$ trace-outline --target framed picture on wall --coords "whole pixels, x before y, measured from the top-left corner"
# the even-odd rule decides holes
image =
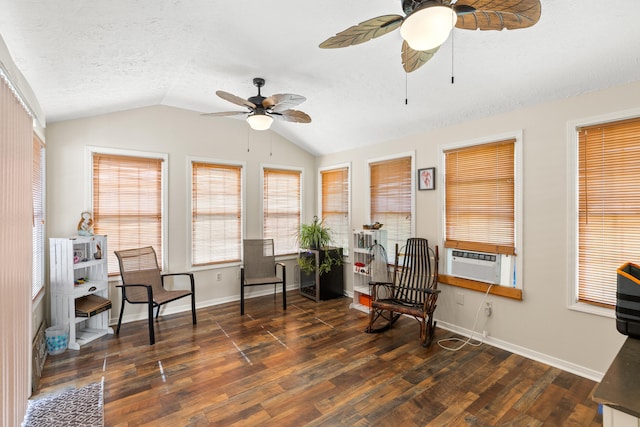
[[[429,168],[423,168],[418,170],[418,190],[435,190],[435,167],[431,167]]]

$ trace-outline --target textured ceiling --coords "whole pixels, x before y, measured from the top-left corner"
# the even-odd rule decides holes
[[[599,0],[542,0],[542,17],[532,28],[512,31],[490,32],[456,30],[431,61],[406,76],[400,61],[401,39],[398,30],[359,46],[329,50],[317,48],[323,40],[359,22],[384,14],[402,14],[401,0],[325,0],[305,3],[298,0],[227,0],[113,0],[109,1],[45,0],[0,0],[0,31],[16,63],[33,88],[49,122],[57,121],[158,104],[205,112],[236,110],[236,106],[215,96],[218,89],[246,98],[257,94],[252,77],[266,78],[263,95],[290,92],[308,97],[297,109],[307,112],[314,120],[309,124],[275,122],[272,129],[313,154],[326,154],[362,146],[559,98],[563,98],[640,79],[640,1],[606,2]],[[205,118],[201,120],[235,120],[239,118]],[[456,84],[451,84],[452,68]]]

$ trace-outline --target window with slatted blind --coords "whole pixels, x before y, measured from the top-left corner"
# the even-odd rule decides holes
[[[320,170],[320,177],[321,217],[324,221],[326,226],[330,228],[333,240],[333,244],[343,248],[343,254],[347,257],[349,247],[350,227],[349,214],[350,210],[349,191],[349,166],[344,166]]]
[[[164,267],[163,233],[165,228],[164,221],[164,203],[165,197],[163,193],[164,167],[167,155],[146,153],[149,157],[138,155],[126,155],[124,151],[119,150],[118,154],[92,151],[93,187],[93,217],[95,234],[108,235],[108,270],[110,275],[119,275],[119,267],[113,251],[148,246],[154,246],[160,267]]]
[[[577,244],[577,302],[613,308],[616,303],[617,268],[626,262],[640,263],[640,181],[638,177],[638,160],[640,156],[640,118],[577,127],[577,185],[578,189],[577,206],[578,229]]]
[[[45,268],[45,160],[45,144],[34,134],[33,145],[32,195],[33,201],[33,224],[32,235],[33,243],[32,284],[32,298],[35,299],[44,287],[45,279],[44,266]]]
[[[274,251],[276,255],[295,254],[298,250],[296,240],[296,236],[300,228],[301,220],[301,178],[302,172],[298,170],[292,170],[263,167],[263,238],[274,238]]]
[[[413,197],[413,163],[412,156],[404,156],[397,158],[369,162],[370,192],[370,221],[382,223],[387,232],[387,244],[389,253],[392,257],[397,243],[401,249],[405,245],[408,238],[412,236],[414,228],[413,223],[413,208],[414,204]]]
[[[197,161],[191,161],[192,172],[191,197],[191,235],[192,265],[199,266],[229,262],[240,261],[241,255],[242,223],[243,219],[242,208],[242,167],[238,165],[209,163]]]
[[[515,138],[502,141],[462,147],[444,151],[445,161],[445,247],[501,254],[515,255]]]

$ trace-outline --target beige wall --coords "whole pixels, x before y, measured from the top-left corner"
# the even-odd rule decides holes
[[[168,271],[183,272],[189,269],[188,235],[189,231],[188,156],[246,162],[246,238],[259,238],[261,234],[261,208],[260,165],[267,164],[303,168],[303,194],[313,194],[315,190],[315,158],[272,131],[259,132],[250,130],[244,121],[227,118],[204,118],[199,113],[168,107],[158,106],[51,124],[46,128],[47,146],[47,187],[48,237],[62,237],[74,235],[80,213],[92,206],[86,195],[87,184],[85,166],[85,146],[94,146],[164,153],[168,154],[169,195],[168,228]],[[239,299],[239,265],[224,268],[196,270],[197,304],[202,306]],[[110,297],[115,303],[111,315],[112,320],[118,321],[120,293],[113,283],[110,290]],[[141,306],[126,306],[124,321],[145,317]],[[313,217],[314,197],[303,197],[303,211],[307,222]],[[167,305],[167,312],[188,309],[188,300]],[[295,260],[288,261],[288,284],[293,285]],[[269,287],[250,288],[249,293],[271,292]],[[217,272],[222,272],[222,281],[216,281]]]
[[[184,271],[187,267],[187,155],[247,162],[246,230],[249,237],[260,236],[260,211],[259,163],[273,163],[304,167],[304,205],[306,221],[314,214],[316,195],[316,168],[351,161],[352,171],[352,225],[366,223],[366,167],[367,160],[415,150],[417,168],[437,166],[441,145],[471,140],[522,130],[524,137],[524,232],[521,253],[523,260],[524,301],[517,301],[491,296],[495,309],[484,328],[490,335],[488,342],[596,379],[604,373],[624,340],[616,330],[613,318],[568,310],[569,227],[568,178],[568,121],[636,108],[640,93],[640,82],[516,111],[407,137],[369,147],[322,157],[316,159],[272,132],[247,132],[246,124],[239,120],[202,118],[197,113],[165,107],[146,108],[96,117],[52,124],[47,127],[48,185],[48,236],[73,235],[79,213],[90,205],[84,198],[84,146],[89,145],[169,153],[169,219],[169,271]],[[477,308],[484,296],[480,293],[441,285],[442,293],[436,313],[441,325],[466,331],[472,328]],[[197,271],[198,305],[205,305],[238,299],[237,266],[222,269]],[[416,234],[442,246],[441,196],[439,190],[416,192]],[[464,306],[455,303],[456,292],[464,293]],[[215,282],[216,271],[224,273],[222,282]],[[352,282],[347,272],[346,287],[351,292]],[[111,294],[115,301],[120,295],[112,288]],[[293,265],[290,261],[289,274],[293,275]],[[272,144],[274,157],[268,156]],[[247,154],[247,136],[251,151]],[[118,315],[114,308],[112,318]]]
[[[605,372],[625,338],[616,331],[614,319],[568,310],[568,281],[570,261],[568,247],[569,232],[568,173],[568,121],[639,108],[640,82],[612,89],[533,107],[432,131],[369,147],[365,150],[354,150],[320,158],[317,163],[319,167],[352,160],[353,191],[352,201],[354,226],[367,223],[364,207],[367,200],[359,188],[365,188],[365,170],[368,159],[416,149],[416,168],[437,166],[441,145],[465,141],[519,130],[523,131],[524,182],[523,201],[524,223],[523,244],[520,249],[524,258],[523,285],[524,301],[517,301],[489,296],[495,308],[485,327],[490,333],[490,342],[596,379]],[[442,292],[436,314],[442,325],[471,330],[477,309],[484,294],[441,284]],[[442,175],[437,175],[437,191],[416,191],[416,234],[442,246],[442,221],[441,190]],[[456,303],[456,292],[464,293],[464,307]]]

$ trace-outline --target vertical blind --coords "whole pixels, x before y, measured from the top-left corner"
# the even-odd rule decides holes
[[[370,198],[371,222],[381,222],[387,231],[387,251],[393,255],[396,243],[401,247],[405,246],[407,238],[411,237],[412,213],[412,160],[410,156],[370,163]]]
[[[29,238],[32,231],[32,161],[33,121],[0,68],[0,219],[0,294],[2,298],[0,313],[0,324],[3,328],[0,337],[0,379],[2,387],[0,394],[0,426],[17,426],[21,424],[27,409],[27,399],[30,395],[30,386],[31,370],[29,364],[31,353],[31,339],[33,332],[31,323],[32,303],[31,295],[33,247]]]
[[[45,262],[44,258],[45,250],[45,148],[44,144],[38,137],[34,135],[33,140],[32,184],[33,214],[32,242],[33,246],[32,283],[31,295],[34,299],[44,287],[44,268]]]
[[[241,254],[242,209],[241,188],[241,166],[192,162],[192,265],[203,265],[240,260]]]
[[[515,176],[514,171],[515,149],[515,139],[459,148],[445,151],[445,247],[515,255]]]
[[[638,263],[640,259],[640,185],[638,159],[640,159],[640,118],[578,128],[578,301],[613,307],[616,301],[617,268],[626,262]]]
[[[152,245],[157,253],[159,265],[163,267],[162,228],[162,159],[93,153],[93,208],[94,230],[95,234],[104,234],[108,236],[108,264],[109,274],[118,274],[119,270],[114,251]]]
[[[326,226],[331,229],[333,244],[348,250],[350,233],[349,226],[349,169],[345,167],[336,169],[321,171],[322,210],[321,214]]]
[[[263,207],[263,238],[274,238],[274,253],[278,255],[297,253],[296,236],[300,228],[301,204],[301,195],[300,191],[301,179],[301,172],[299,171],[264,168]]]

